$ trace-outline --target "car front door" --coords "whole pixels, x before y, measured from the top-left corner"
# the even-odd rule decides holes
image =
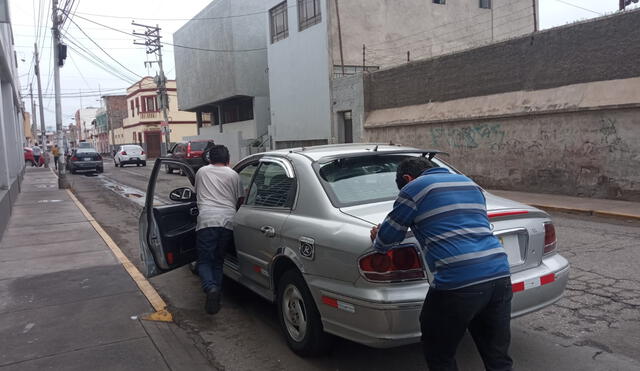
[[[141,256],[145,269],[145,276],[150,277],[172,270],[196,260],[197,255],[196,244],[196,231],[198,211],[195,190],[194,192],[195,175],[192,169],[186,162],[176,159],[158,158],[155,162],[149,181],[145,200],[145,204],[139,220],[139,225]],[[159,170],[166,165],[183,170],[187,177],[178,177],[167,175]]]
[[[240,272],[245,277],[262,287],[266,288],[270,287],[269,265],[281,244],[281,230],[291,211],[295,198],[297,184],[292,166],[285,158],[269,157],[264,157],[260,159],[247,194],[245,202],[237,212],[234,223],[234,236]]]

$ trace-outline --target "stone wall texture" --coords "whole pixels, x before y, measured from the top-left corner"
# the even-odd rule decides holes
[[[526,37],[369,74],[365,78],[364,87],[366,119],[364,128],[366,140],[376,142],[392,142],[423,148],[436,148],[450,153],[444,159],[485,187],[490,188],[640,201],[640,62],[640,43],[634,33],[640,23],[640,11],[632,11],[549,30]]]

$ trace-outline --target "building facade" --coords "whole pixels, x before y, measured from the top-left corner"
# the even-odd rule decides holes
[[[428,58],[529,33],[537,29],[537,0],[470,0],[466,1],[418,0],[219,0],[212,3],[174,34],[174,41],[179,44],[194,45],[194,49],[178,49],[175,54],[177,79],[182,93],[179,103],[181,109],[197,112],[212,112],[214,128],[201,128],[200,137],[208,137],[232,147],[236,159],[256,148],[251,146],[278,148],[331,143],[361,141],[363,133],[364,107],[362,96],[362,73],[386,68],[418,59]],[[212,22],[203,22],[197,18],[216,19]],[[251,14],[243,17],[232,17],[238,14]],[[231,49],[232,52],[208,52]]]
[[[74,115],[75,121],[75,126],[78,133],[78,140],[81,142],[87,142],[91,143],[95,146],[96,139],[94,137],[94,128],[92,123],[94,122],[98,108],[94,107],[86,107],[77,110]]]
[[[188,45],[201,49],[180,49],[175,52],[176,74],[180,95],[178,101],[180,110],[196,112],[202,118],[197,139],[210,139],[229,147],[232,163],[251,152],[268,144],[268,128],[270,124],[268,75],[265,30],[267,20],[263,13],[244,17],[227,17],[236,14],[247,14],[264,9],[264,0],[218,0],[210,4],[174,34],[174,43]],[[235,49],[244,51],[229,53],[219,53],[202,50]],[[198,18],[220,17],[213,22],[201,22]]]
[[[408,63],[530,33],[537,29],[537,1],[527,0],[460,1],[386,0],[334,1],[328,0],[268,0],[268,62],[272,135],[276,148],[327,143],[362,141],[364,114],[364,103],[357,100],[361,95],[362,81],[357,78],[344,82],[342,78]]]
[[[116,145],[123,144],[139,144],[145,149],[149,157],[158,157],[163,152],[164,140],[162,129],[163,114],[158,103],[156,83],[152,77],[145,77],[127,89],[127,116],[123,119],[122,134],[122,141],[116,141]],[[168,126],[170,130],[171,143],[183,140],[183,138],[197,135],[197,128],[196,113],[178,110],[178,93],[175,80],[168,80],[166,85],[169,98],[168,119]],[[114,136],[120,134],[118,130],[114,130]]]
[[[12,207],[19,193],[24,172],[24,160],[23,147],[27,145],[24,129],[23,105],[20,94],[19,75],[17,69],[17,62],[13,40],[13,32],[8,11],[8,0],[0,0],[0,50],[0,238],[2,237],[12,211]]]
[[[107,152],[111,152],[116,149],[119,140],[124,142],[124,137],[123,124],[124,120],[127,116],[127,95],[110,95],[108,96],[103,96],[104,117],[100,119],[104,121],[108,131],[108,135],[106,139],[107,143]]]

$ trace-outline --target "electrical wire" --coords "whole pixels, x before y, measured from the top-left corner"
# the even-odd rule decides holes
[[[67,19],[79,30],[95,45],[112,60],[115,62],[127,71],[134,75],[135,76],[141,79],[143,77],[125,66],[117,60],[112,56],[103,48],[88,35],[73,19],[69,18]]]
[[[71,40],[67,38],[66,40],[72,44],[67,46],[90,63],[111,75],[116,78],[129,84],[132,84],[135,80],[117,71],[113,67],[103,63],[103,62],[90,52],[88,51]],[[78,49],[74,48],[75,45]]]
[[[603,14],[599,12],[571,3],[563,0],[554,0],[556,1],[573,7],[579,9],[596,14],[600,16],[603,16]]]
[[[161,44],[166,45],[172,46],[176,48],[180,48],[200,51],[215,52],[223,52],[227,53],[240,52],[249,52],[264,51],[268,49],[265,47],[261,48],[243,49],[211,49],[195,47],[188,46],[166,42],[161,42]],[[76,13],[75,17],[111,30],[117,32],[125,34],[130,35],[129,33],[101,23],[95,21],[78,15]],[[138,38],[144,38],[139,36]]]

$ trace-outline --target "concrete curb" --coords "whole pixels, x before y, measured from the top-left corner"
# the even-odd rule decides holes
[[[621,213],[619,213],[608,211],[591,209],[577,208],[562,207],[560,206],[531,203],[528,205],[549,211],[563,212],[585,214],[585,215],[606,217],[620,219],[630,219],[640,221],[640,215]]]

